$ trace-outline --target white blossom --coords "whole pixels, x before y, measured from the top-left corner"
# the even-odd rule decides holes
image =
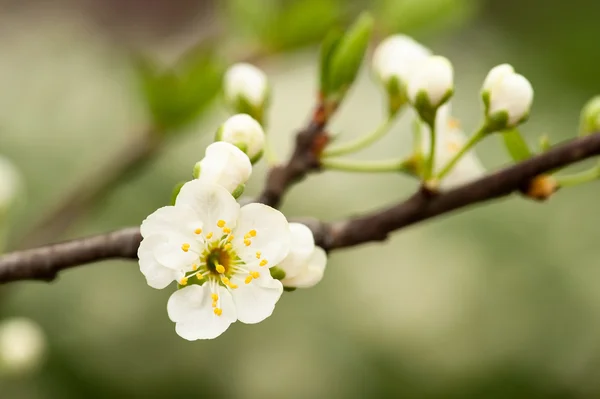
[[[297,223],[290,223],[291,241],[290,251],[288,255],[277,267],[285,271],[285,278],[281,281],[285,287],[304,288],[308,288],[313,286],[320,282],[323,276],[327,261],[327,255],[323,249],[315,245],[314,237],[311,230],[303,224]]]
[[[39,326],[31,320],[24,318],[14,318],[2,322],[0,325],[0,373],[19,374],[33,371],[40,366],[45,353],[46,347],[45,335]]]
[[[7,159],[1,156],[0,157],[0,213],[5,210],[14,203],[19,191],[21,183],[20,174],[14,165]]]
[[[454,88],[453,77],[453,67],[449,60],[441,56],[431,56],[421,64],[408,83],[408,96],[409,100],[413,105],[418,106],[418,98],[422,93],[425,94],[429,102],[429,106],[436,108],[448,100],[452,93]]]
[[[467,138],[465,134],[461,129],[458,121],[450,116],[450,104],[446,104],[439,109],[436,120],[436,145],[434,157],[434,174],[440,172],[443,167],[457,154],[466,142]],[[448,190],[465,184],[481,177],[485,174],[485,170],[480,161],[473,150],[470,150],[461,157],[451,170],[439,183],[439,190]],[[422,137],[423,153],[428,155],[430,147],[430,136],[427,131]]]
[[[499,115],[506,114],[507,119],[504,125],[499,127],[503,129],[514,127],[521,123],[528,116],[533,100],[534,92],[530,82],[522,75],[515,73],[513,68],[508,64],[502,64],[491,69],[484,82],[482,90],[482,96],[487,109],[487,118],[495,118]]]
[[[216,141],[224,141],[233,144],[242,150],[250,159],[252,163],[259,160],[263,152],[265,140],[265,134],[261,125],[248,114],[237,114],[227,119],[219,129],[216,136]]]
[[[239,63],[230,67],[225,74],[224,81],[224,90],[226,102],[236,112],[245,112],[260,120],[255,113],[261,114],[269,95],[269,90],[267,77],[263,71],[252,65],[247,63]],[[244,109],[248,107],[252,109]]]
[[[270,276],[269,268],[278,264],[287,256],[290,245],[290,233],[286,218],[278,211],[265,205],[254,203],[240,207],[228,191],[218,185],[194,180],[183,185],[174,205],[161,208],[152,214],[142,223],[141,232],[143,238],[138,251],[141,270],[151,287],[162,289],[175,280],[183,287],[170,296],[167,307],[170,319],[176,323],[176,332],[186,340],[211,339],[220,335],[236,320],[250,324],[259,322],[270,316],[283,291],[282,283]]]
[[[245,184],[251,175],[252,167],[250,160],[246,154],[234,145],[224,141],[220,141],[211,144],[206,148],[205,157],[197,163],[194,169],[194,174],[203,184],[219,184],[232,193]]]
[[[402,86],[406,85],[421,63],[425,61],[431,55],[431,51],[410,37],[402,34],[396,34],[386,38],[378,45],[373,54],[372,65],[373,70],[383,84],[387,86],[392,78],[396,78]]]

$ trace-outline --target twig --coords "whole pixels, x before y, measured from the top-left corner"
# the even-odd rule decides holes
[[[503,197],[515,192],[526,191],[529,182],[537,176],[553,170],[600,154],[600,132],[590,136],[575,139],[525,161],[511,166],[461,187],[433,196],[421,190],[405,201],[388,208],[346,220],[332,223],[324,223],[313,219],[303,220],[312,230],[318,245],[329,251],[341,248],[353,246],[368,242],[385,240],[391,232],[445,213],[471,205]],[[84,264],[112,258],[137,259],[137,251],[141,238],[138,228],[128,228],[108,234],[74,240],[64,243],[13,253],[0,257],[0,283],[22,280],[51,280],[62,270]],[[276,188],[284,187],[281,191],[274,190],[271,199],[280,200],[280,195],[290,183],[283,179]]]

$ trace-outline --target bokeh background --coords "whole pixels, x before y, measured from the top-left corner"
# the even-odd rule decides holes
[[[0,378],[0,399],[229,397],[238,398],[600,398],[600,248],[598,244],[598,183],[562,191],[547,203],[537,204],[518,197],[448,215],[398,232],[387,242],[332,253],[325,278],[316,288],[285,294],[272,317],[254,327],[236,323],[218,340],[189,343],[177,336],[165,310],[170,291],[149,289],[135,262],[106,262],[66,271],[52,284],[28,282],[1,287],[0,320],[15,316],[27,316],[41,325],[48,339],[47,359],[36,373]],[[597,25],[600,2],[589,0],[380,0],[376,1],[312,0],[176,0],[58,0],[53,2],[2,0],[0,4],[0,154],[11,159],[24,175],[25,191],[11,218],[9,248],[29,243],[21,238],[72,190],[91,184],[157,119],[140,84],[140,54],[146,62],[172,64],[186,52],[203,56],[199,117],[183,124],[161,143],[156,155],[98,197],[61,239],[139,224],[146,215],[168,202],[174,183],[187,178],[226,113],[217,94],[219,69],[236,60],[251,59],[268,73],[274,92],[268,131],[281,157],[289,152],[294,132],[308,119],[316,85],[318,43],[330,26],[346,26],[362,9],[374,12],[378,38],[394,32],[407,32],[454,63],[457,83],[454,111],[468,132],[476,128],[482,114],[477,90],[490,67],[507,61],[532,81],[536,92],[532,118],[522,130],[533,145],[543,132],[556,142],[576,135],[581,105],[600,90],[600,56]],[[415,182],[393,175],[352,175],[329,172],[312,176],[291,190],[282,209],[289,216],[314,216],[330,221],[403,199],[415,189]],[[355,87],[330,128],[344,139],[359,136],[379,125],[384,113],[384,97],[365,67]],[[403,117],[388,137],[358,157],[375,160],[408,153],[410,146],[409,121]],[[492,169],[509,162],[498,138],[494,136],[476,148],[485,166]],[[257,166],[247,193],[259,193],[266,167]]]

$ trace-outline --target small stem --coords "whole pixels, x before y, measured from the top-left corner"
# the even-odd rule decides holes
[[[413,153],[416,154],[421,154],[423,150],[422,145],[422,123],[420,119],[416,118],[413,121]]]
[[[323,159],[321,162],[321,166],[326,169],[351,172],[372,173],[403,172],[408,174],[412,174],[409,167],[409,160],[398,159],[379,161],[360,161],[344,159]]]
[[[578,185],[590,182],[596,180],[600,178],[600,164],[581,172],[568,175],[559,176],[555,176],[555,179],[559,187],[569,187]]]
[[[482,126],[474,135],[472,135],[462,148],[459,151],[443,168],[436,177],[440,180],[447,175],[461,158],[465,154],[488,133],[485,127],[486,126]]]
[[[386,135],[394,121],[393,116],[390,116],[387,120],[380,125],[376,130],[354,140],[349,142],[324,151],[323,156],[326,157],[344,155],[356,152],[373,144]]]
[[[430,147],[428,156],[426,160],[425,170],[424,175],[424,180],[427,181],[432,177],[434,169],[434,163],[436,143],[436,135],[437,137],[435,126],[435,118],[436,120],[435,113],[432,120],[429,124],[428,122],[430,134]]]

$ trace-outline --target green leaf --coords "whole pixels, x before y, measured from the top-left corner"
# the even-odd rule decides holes
[[[512,129],[501,133],[506,148],[508,152],[511,157],[515,162],[519,162],[530,158],[532,154],[530,149],[518,130]]]
[[[223,67],[212,53],[206,49],[198,48],[181,59],[174,68],[166,69],[160,67],[147,58],[138,58],[136,65],[144,99],[155,126],[166,134],[181,128],[196,119],[220,90]]]
[[[367,13],[362,13],[342,38],[338,44],[331,58],[329,69],[328,88],[329,92],[338,96],[343,96],[345,92],[354,81],[362,63],[371,35],[373,27],[373,19],[371,15]]]
[[[329,93],[329,77],[331,60],[334,53],[343,36],[343,32],[338,29],[331,29],[321,44],[320,59],[320,91],[322,95],[326,97]]]

